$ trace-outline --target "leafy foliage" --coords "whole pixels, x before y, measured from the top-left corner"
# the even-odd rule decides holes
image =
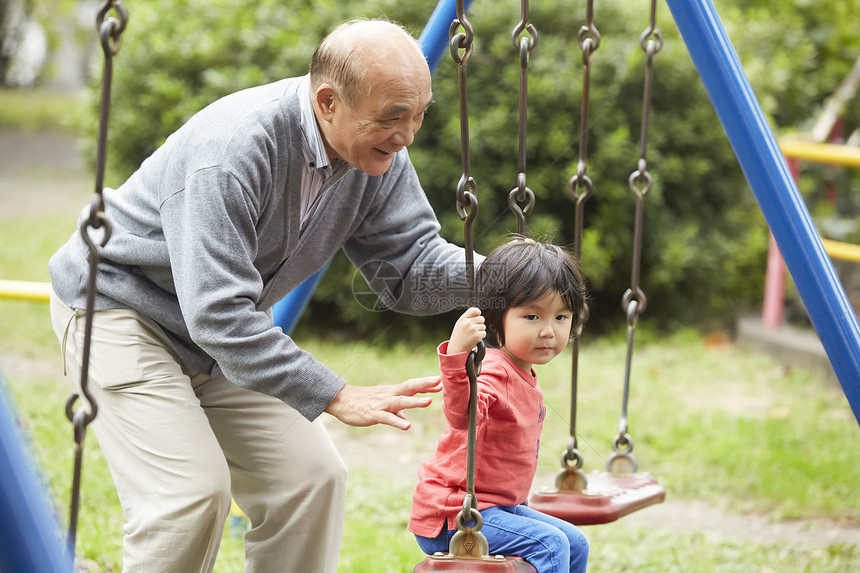
[[[647,160],[654,184],[646,196],[641,285],[648,297],[647,318],[664,327],[721,320],[742,309],[757,305],[761,297],[767,237],[766,226],[669,12],[661,4],[657,22],[666,43],[656,57]],[[135,5],[115,67],[108,184],[118,185],[181,123],[214,99],[244,87],[305,73],[314,46],[333,25],[350,18],[385,16],[403,23],[417,36],[436,3],[375,0],[358,3],[323,0],[232,2],[221,0],[160,0]],[[590,328],[598,330],[624,322],[620,299],[630,284],[635,200],[627,180],[638,164],[645,56],[638,41],[648,22],[647,4],[605,0],[596,5],[595,21],[602,38],[592,61],[586,169],[595,191],[586,205],[582,263],[592,291]],[[846,75],[860,46],[843,3],[837,0],[745,1],[721,2],[722,18],[774,129],[802,130]],[[528,220],[528,234],[572,245],[574,206],[568,188],[578,160],[583,66],[575,35],[584,21],[584,6],[561,10],[549,3],[532,3],[530,17],[541,37],[530,59],[527,184],[537,196],[535,212]],[[507,207],[508,192],[516,186],[519,58],[510,36],[521,12],[516,0],[474,0],[468,16],[476,31],[475,48],[468,66],[471,172],[477,182],[481,209],[475,226],[477,250],[485,253],[517,227]],[[453,199],[461,168],[456,65],[444,56],[434,77],[435,103],[410,153],[448,239],[462,244],[462,230]],[[354,272],[344,258],[336,258],[303,318],[301,328],[344,329],[363,338],[382,331],[402,338],[448,328],[450,316],[417,319],[367,311],[352,299]]]

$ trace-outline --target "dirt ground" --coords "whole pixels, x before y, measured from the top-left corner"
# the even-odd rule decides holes
[[[72,137],[64,134],[7,132],[0,131],[0,220],[25,213],[69,212],[71,218],[88,201],[93,189],[94,173],[81,160]],[[729,540],[742,540],[768,544],[782,542],[825,547],[837,543],[860,545],[860,527],[828,520],[813,520],[773,522],[765,516],[733,514],[701,501],[675,500],[668,491],[666,501],[625,517],[630,523],[674,532],[700,531]],[[431,454],[434,444],[415,441],[420,432],[401,432],[384,428],[355,432],[334,421],[329,421],[328,427],[349,469],[370,468],[381,475],[393,475],[404,472],[413,477],[420,463]],[[32,375],[50,368],[54,373],[62,369],[60,364],[37,363],[16,356],[3,356],[3,366],[8,376]],[[554,475],[537,475],[535,487],[553,484]]]

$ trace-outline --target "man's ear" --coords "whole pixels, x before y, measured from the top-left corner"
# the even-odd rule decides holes
[[[334,112],[336,93],[334,89],[329,83],[321,83],[314,94],[314,104],[322,119],[329,121]]]

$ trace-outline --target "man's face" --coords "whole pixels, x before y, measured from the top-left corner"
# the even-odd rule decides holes
[[[390,73],[382,73],[375,78],[364,80],[373,82],[370,93],[350,107],[334,93],[331,97],[331,106],[329,124],[325,134],[327,152],[332,159],[342,159],[361,171],[373,176],[382,175],[388,170],[396,153],[411,144],[415,134],[421,126],[427,107],[431,104],[432,94],[429,73],[419,69],[414,73],[396,76]]]

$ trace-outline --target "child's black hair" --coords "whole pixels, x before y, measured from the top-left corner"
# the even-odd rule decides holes
[[[479,307],[486,320],[488,345],[499,347],[504,345],[503,317],[510,307],[523,305],[539,299],[548,293],[558,293],[572,313],[571,341],[579,334],[587,314],[585,283],[578,264],[573,255],[557,245],[542,243],[519,237],[513,241],[507,242],[494,249],[480,265],[476,274],[476,288]]]

